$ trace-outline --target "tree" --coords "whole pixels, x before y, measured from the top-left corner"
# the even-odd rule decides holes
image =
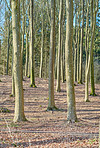
[[[81,31],[81,35],[80,48],[80,67],[79,72],[80,70],[79,77],[79,83],[82,84],[82,67],[83,53],[83,44],[84,30],[84,0],[82,0],[82,24]]]
[[[20,45],[21,47],[20,42],[20,25],[19,27],[20,21],[20,1],[18,0],[12,0],[12,26],[13,38],[13,42],[14,58],[14,72],[15,88],[15,107],[14,122],[23,121],[27,120],[26,119],[24,113],[24,104],[23,89],[21,72],[22,68],[21,61],[21,50]]]
[[[66,72],[67,88],[67,102],[68,108],[67,115],[67,119],[69,122],[73,122],[77,121],[76,110],[75,103],[75,99],[74,84],[73,69],[73,63],[72,52],[72,48],[73,32],[73,0],[66,0],[66,9],[67,17],[66,32],[66,39],[65,48],[66,64]]]
[[[88,92],[88,86],[89,76],[90,68],[91,64],[94,64],[90,62],[94,59],[92,59],[93,57],[93,50],[94,42],[95,32],[96,20],[96,16],[98,9],[98,0],[95,2],[92,1],[94,0],[92,0],[91,3],[91,7],[93,7],[94,6],[94,13],[92,14],[91,14],[93,18],[91,18],[95,21],[91,21],[91,28],[92,32],[91,39],[90,48],[88,60],[87,65],[86,73],[85,77],[86,81],[85,86],[85,101],[88,102],[89,101]],[[97,7],[95,9],[95,4],[96,4]],[[94,5],[93,6],[93,3],[94,3]]]
[[[55,52],[55,0],[51,0],[51,27],[50,42],[50,50],[49,65],[49,99],[48,106],[47,110],[55,110],[56,109],[55,105],[54,96],[54,66]]]
[[[58,45],[58,57],[57,61],[58,59],[57,66],[57,91],[60,92],[60,87],[61,73],[61,50],[62,46],[61,48],[62,34],[62,24],[63,10],[63,0],[60,0],[60,5],[59,18],[59,32]]]
[[[42,22],[41,35],[42,33],[41,42],[41,54],[40,67],[40,74],[39,75],[41,79],[42,77],[42,75],[43,71],[42,73],[43,69],[43,57],[44,43],[44,11],[43,13],[44,2],[42,2],[42,18],[41,22]]]
[[[30,63],[30,79],[31,83],[30,87],[36,87],[35,82],[34,69],[34,35],[33,31],[34,33],[33,22],[33,9],[34,1],[32,0],[30,0],[30,45],[29,56],[30,60],[29,58],[30,62],[29,65]]]

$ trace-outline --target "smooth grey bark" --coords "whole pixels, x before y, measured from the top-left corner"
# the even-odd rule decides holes
[[[78,33],[77,44],[77,82],[79,82],[79,51],[80,45],[79,47],[80,43],[79,45],[80,41],[80,23],[81,19],[80,14],[81,10],[80,12],[81,7],[80,6],[82,4],[79,4],[79,10],[78,9],[79,20],[78,25],[79,25],[77,29],[78,29]]]
[[[7,50],[7,60],[6,73],[8,76],[9,64],[9,54],[10,42],[9,43],[10,39],[10,18],[8,18],[8,37]]]
[[[14,58],[14,72],[15,88],[15,109],[14,118],[14,122],[23,121],[27,120],[26,119],[24,113],[24,103],[23,88],[21,72],[22,69],[21,64],[21,55],[20,40],[20,27],[19,25],[20,21],[19,23],[20,19],[20,1],[18,0],[12,0],[12,26],[13,38],[13,42]]]
[[[36,87],[35,82],[34,69],[34,34],[33,21],[33,10],[34,0],[30,0],[30,45],[29,56],[30,60],[29,58],[30,62],[29,60],[30,68],[30,83],[31,81],[30,87]]]
[[[82,67],[83,63],[82,65],[83,59],[83,47],[84,49],[83,45],[84,31],[84,0],[82,0],[82,21],[81,34],[80,48],[80,63],[79,72],[80,70],[79,75],[79,83],[82,84]]]
[[[57,107],[55,107],[54,92],[54,67],[55,53],[55,0],[51,0],[51,26],[50,41],[50,51],[49,66],[49,97],[48,106],[47,110],[53,110]]]
[[[89,77],[89,73],[86,74],[86,73],[88,66],[88,57],[89,43],[89,27],[88,29],[89,23],[89,0],[88,0],[86,4],[87,4],[87,8],[86,19],[86,27],[85,40],[85,45],[86,59],[85,72],[85,101],[88,102],[89,102],[88,89],[88,83]]]
[[[42,10],[42,37],[41,37],[41,60],[40,60],[40,73],[39,76],[40,78],[42,78],[42,72],[43,72],[43,50],[44,50],[44,14],[43,14],[43,10]],[[42,8],[43,9],[43,8]]]
[[[96,20],[96,16],[98,8],[96,9],[94,9],[94,13],[93,18],[94,18],[92,22],[91,21],[92,24],[91,25],[92,29],[91,27],[92,31],[91,40],[90,46],[90,50],[89,54],[87,67],[86,72],[86,76],[87,80],[88,82],[89,81],[89,77],[88,76],[90,71],[91,61],[93,54],[92,56],[94,43],[95,32]],[[87,102],[89,100],[88,97],[88,88],[86,85],[87,88],[86,90],[85,88],[85,101]],[[85,83],[87,84],[89,82]],[[91,0],[91,2],[92,2],[92,1]],[[97,2],[98,4],[98,1]],[[95,7],[94,6],[94,8],[95,8]]]
[[[57,66],[57,84],[56,88],[57,92],[60,92],[61,91],[60,87],[61,73],[61,47],[62,49],[61,45],[62,31],[62,25],[63,11],[63,0],[60,0],[60,5],[59,18],[59,32],[58,45],[58,57],[57,61],[58,59]]]
[[[67,121],[69,122],[73,122],[77,121],[76,111],[75,100],[74,82],[73,71],[73,64],[72,49],[73,32],[73,0],[66,0],[66,11],[67,17],[66,32],[66,39],[65,48],[66,64],[66,77],[67,93]]]
[[[28,67],[29,55],[29,51],[28,38],[28,33],[26,31],[26,57],[25,70],[25,76],[28,76]]]

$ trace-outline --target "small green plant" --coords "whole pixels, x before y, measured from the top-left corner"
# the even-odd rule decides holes
[[[11,111],[6,108],[0,107],[0,112],[7,113],[11,113],[9,112]]]
[[[39,106],[42,107],[42,105]]]

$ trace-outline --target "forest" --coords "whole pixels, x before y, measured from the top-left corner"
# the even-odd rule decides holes
[[[100,147],[100,1],[98,0],[0,0],[0,148],[8,148],[12,147],[25,148],[71,148],[69,147],[78,148],[88,148]]]

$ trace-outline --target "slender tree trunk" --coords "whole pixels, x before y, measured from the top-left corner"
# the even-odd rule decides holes
[[[79,72],[80,70],[79,75],[79,83],[82,84],[82,67],[83,53],[83,44],[84,30],[84,0],[82,0],[82,23],[81,32],[81,36],[80,49],[80,68]]]
[[[95,90],[94,77],[94,68],[93,55],[93,49],[91,55],[91,61],[90,70],[90,74],[91,80],[90,78],[91,82],[91,91],[90,95],[95,96],[96,94],[95,95]],[[93,11],[95,11],[95,4],[96,2],[92,0],[91,5],[91,23],[92,23],[91,26],[93,29],[93,23],[92,22],[94,22],[95,17],[93,20]]]
[[[8,76],[9,64],[9,52],[10,42],[9,44],[10,36],[10,19],[9,17],[8,26],[8,43],[7,47],[8,45],[7,50],[7,62],[6,73]]]
[[[43,67],[43,54],[44,42],[44,18],[42,13],[42,33],[41,46],[41,54],[40,67],[40,73],[39,77],[42,78],[42,73],[43,69],[42,71]],[[43,14],[43,11],[42,12]]]
[[[28,39],[28,33],[26,31],[26,58],[25,71],[25,76],[28,76],[28,66],[29,56],[29,52]]]
[[[13,42],[14,58],[14,72],[15,88],[15,107],[14,122],[23,121],[27,120],[26,119],[24,113],[24,104],[23,89],[21,71],[22,70],[21,63],[21,55],[20,40],[20,29],[19,31],[20,27],[19,24],[20,18],[19,20],[20,16],[19,17],[20,13],[19,11],[20,9],[19,5],[20,7],[20,1],[18,0],[12,0],[12,24],[13,38]]]
[[[29,54],[30,58],[30,79],[31,83],[30,87],[36,87],[35,83],[34,70],[34,35],[33,31],[34,33],[33,22],[33,9],[34,1],[32,0],[30,0],[30,54],[29,52],[30,56]]]
[[[77,82],[79,82],[79,49],[80,37],[80,20],[81,22],[80,13],[80,5],[79,3],[79,8],[78,12],[79,16],[79,27],[77,28],[78,30],[78,35],[77,48]]]
[[[76,114],[75,99],[74,84],[73,69],[73,63],[72,52],[72,48],[73,32],[73,0],[66,0],[66,9],[67,17],[66,32],[66,43],[65,47],[66,55],[65,53],[66,57],[66,72],[67,88],[67,101],[68,107],[67,116],[67,120],[70,122],[75,122],[77,119]]]
[[[85,46],[86,58],[85,72],[85,101],[88,102],[89,102],[88,91],[88,86],[89,74],[86,72],[88,69],[87,70],[88,66],[88,56],[89,42],[89,27],[88,29],[89,23],[89,18],[88,20],[89,16],[89,0],[88,0],[87,4],[87,8],[86,21],[86,28],[85,41]],[[87,74],[86,75],[86,73],[87,73]]]
[[[89,75],[91,62],[93,49],[94,42],[95,32],[96,20],[96,16],[97,10],[95,10],[94,15],[94,21],[92,23],[94,24],[91,24],[92,28],[91,42],[90,47],[90,51],[88,61],[86,73],[86,77],[88,80],[87,81],[89,81],[88,76]],[[85,101],[89,101],[88,97],[87,99],[88,93],[88,88],[86,85],[87,89],[85,89]],[[88,82],[85,83],[87,84]]]
[[[61,45],[62,31],[62,24],[63,10],[63,0],[60,0],[60,5],[59,18],[59,33],[58,46],[58,57],[57,61],[58,59],[57,66],[57,89],[56,87],[58,93],[59,92],[61,91],[60,88],[61,72]]]
[[[49,99],[48,106],[47,110],[52,110],[56,109],[55,105],[54,96],[54,66],[55,52],[55,0],[51,0],[51,27],[50,42],[50,52],[49,67]]]

